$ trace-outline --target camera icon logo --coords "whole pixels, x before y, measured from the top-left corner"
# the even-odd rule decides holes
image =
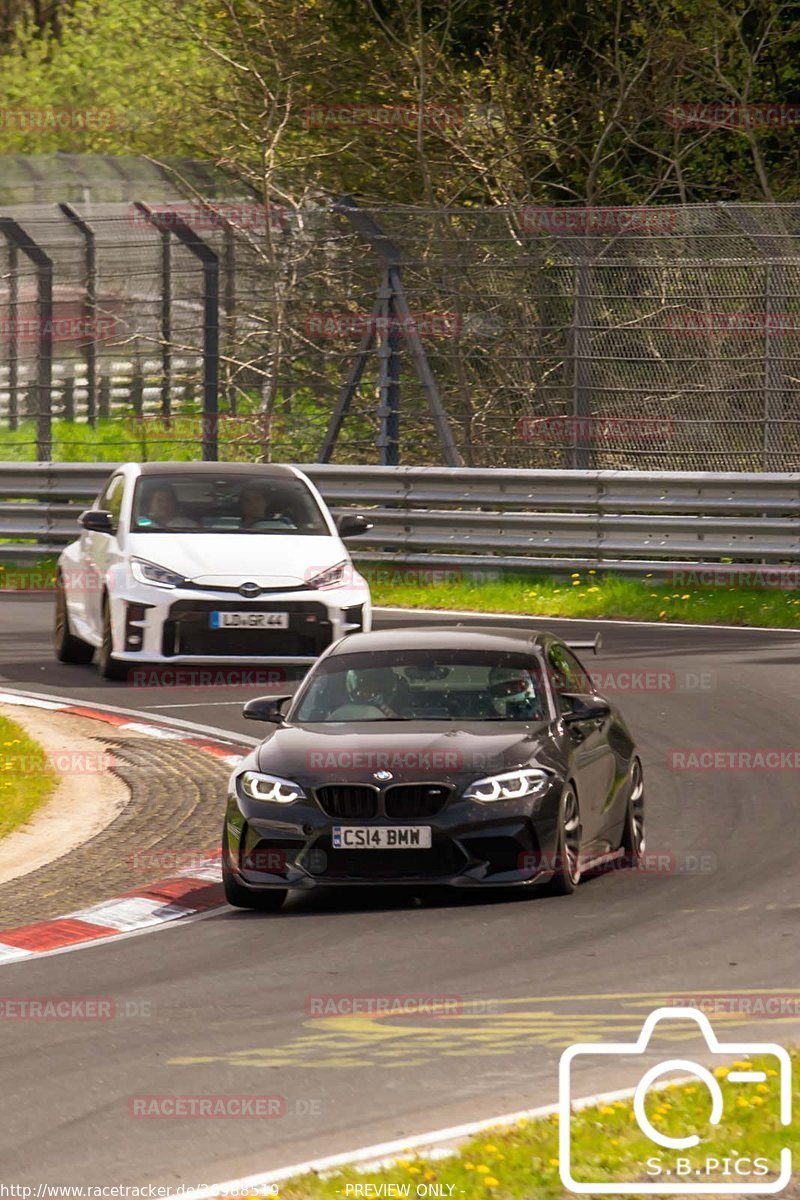
[[[639,1128],[654,1145],[669,1153],[652,1155],[634,1172],[637,1178],[626,1181],[576,1179],[573,1172],[572,1099],[573,1063],[579,1058],[602,1056],[625,1059],[645,1055],[657,1024],[690,1019],[697,1024],[710,1053],[723,1059],[744,1056],[772,1057],[776,1068],[769,1071],[729,1069],[725,1077],[726,1083],[756,1086],[773,1082],[779,1102],[779,1119],[782,1126],[791,1125],[791,1059],[786,1049],[774,1043],[719,1042],[707,1016],[696,1008],[662,1007],[648,1016],[635,1043],[579,1043],[568,1048],[561,1057],[559,1068],[559,1167],[562,1184],[573,1193],[591,1195],[697,1194],[714,1195],[776,1194],[786,1188],[792,1177],[792,1157],[790,1147],[783,1147],[775,1164],[762,1157],[745,1157],[739,1153],[738,1137],[728,1157],[720,1157],[711,1149],[703,1156],[700,1135],[671,1136],[655,1127],[645,1110],[648,1090],[669,1072],[680,1072],[683,1079],[690,1075],[703,1082],[711,1097],[710,1126],[724,1129],[726,1100],[718,1078],[709,1068],[687,1058],[673,1058],[660,1062],[643,1073],[633,1095],[633,1112]]]

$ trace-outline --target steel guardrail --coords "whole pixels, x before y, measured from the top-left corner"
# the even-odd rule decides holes
[[[739,563],[794,564],[800,557],[800,474],[526,470],[298,464],[315,482],[335,513],[366,510],[375,527],[350,545],[357,560],[488,570],[593,568],[639,574],[693,566],[726,575]],[[56,553],[78,533],[77,515],[94,501],[114,463],[0,463],[0,540],[0,559],[30,559]]]

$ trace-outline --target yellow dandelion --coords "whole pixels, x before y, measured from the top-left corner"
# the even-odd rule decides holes
[[[485,1177],[484,1182],[485,1186],[490,1187],[495,1187],[499,1186],[499,1180],[490,1175]]]
[[[558,1166],[559,1164],[559,1159],[552,1156],[549,1160],[549,1165],[554,1166]]]
[[[483,1174],[487,1174],[490,1172],[490,1168],[483,1164],[478,1164],[475,1169],[478,1173]]]

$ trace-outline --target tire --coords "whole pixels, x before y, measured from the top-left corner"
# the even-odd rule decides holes
[[[640,760],[634,759],[631,786],[620,848],[624,852],[628,867],[635,868],[640,862],[646,846],[645,831],[645,811],[643,774]]]
[[[56,657],[60,662],[75,665],[84,665],[90,663],[94,654],[94,647],[72,633],[70,626],[65,594],[63,584],[59,578],[56,583],[56,603],[54,641]]]
[[[227,863],[225,847],[223,850],[223,857],[222,874],[225,897],[228,903],[234,907],[265,912],[277,912],[282,906],[288,894],[288,889],[273,888],[255,891],[245,888],[235,879]]]
[[[112,652],[113,645],[109,603],[107,595],[103,598],[102,619],[102,642],[98,654],[98,666],[102,677],[108,680],[119,681],[125,678],[127,668],[125,664],[114,658]]]
[[[548,886],[548,892],[552,895],[564,896],[575,892],[581,881],[581,869],[579,861],[581,834],[580,813],[577,795],[572,785],[567,783],[562,794],[559,811],[555,870]]]

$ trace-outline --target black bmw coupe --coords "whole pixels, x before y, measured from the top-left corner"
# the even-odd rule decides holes
[[[330,647],[310,670],[295,695],[254,699],[243,708],[246,717],[271,723],[272,731],[233,772],[223,833],[222,866],[227,900],[237,907],[278,910],[290,890],[332,885],[399,884],[469,887],[527,887],[542,884],[558,894],[573,893],[588,865],[620,851],[634,866],[644,850],[644,802],[642,768],[631,733],[613,705],[593,689],[591,678],[569,645],[547,632],[488,627],[420,627],[352,635]]]

